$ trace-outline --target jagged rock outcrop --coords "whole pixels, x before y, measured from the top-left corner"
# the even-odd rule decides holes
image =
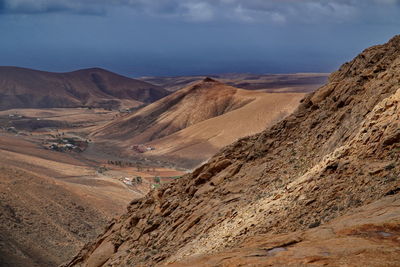
[[[111,223],[104,233],[93,243],[86,245],[82,250],[67,266],[150,266],[167,264],[183,260],[191,256],[213,254],[235,247],[245,249],[241,244],[244,240],[267,235],[286,234],[287,240],[278,244],[281,248],[267,255],[271,264],[280,264],[270,259],[288,246],[299,242],[292,233],[307,230],[303,236],[309,236],[310,228],[322,229],[333,220],[351,212],[356,208],[380,200],[389,205],[399,198],[394,197],[387,199],[387,195],[396,195],[400,190],[400,36],[396,36],[386,44],[369,48],[331,75],[327,84],[305,98],[296,112],[281,122],[259,134],[242,139],[223,149],[207,163],[176,182],[152,191],[144,198],[132,201],[126,214]],[[385,259],[390,256],[391,262],[386,262],[388,266],[399,260],[399,251],[394,248],[385,250]],[[400,223],[388,215],[380,221],[390,221],[392,234],[397,236]],[[382,247],[399,242],[395,237],[382,243]],[[354,264],[356,258],[346,261],[343,257],[343,264]],[[228,263],[225,258],[225,266],[235,266],[235,262]],[[370,264],[380,266],[375,258]],[[324,257],[334,257],[328,253]],[[310,262],[297,262],[304,265]]]

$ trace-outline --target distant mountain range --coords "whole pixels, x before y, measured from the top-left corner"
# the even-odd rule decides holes
[[[84,69],[66,73],[58,73],[48,72],[16,67],[0,67],[0,110],[15,108],[45,108],[78,107],[100,107],[113,109],[138,106],[144,103],[151,103],[169,94],[169,92],[161,87],[146,82],[133,79],[116,74],[103,69],[97,68]]]
[[[327,82],[329,73],[305,73],[283,74],[256,74],[236,73],[234,74],[227,74],[211,75],[210,77],[237,88],[252,90],[261,90],[272,93],[278,92],[280,93],[284,92],[307,93],[312,92]],[[139,79],[162,87],[170,91],[176,91],[194,82],[200,81],[207,76],[177,76],[175,77],[141,77]]]

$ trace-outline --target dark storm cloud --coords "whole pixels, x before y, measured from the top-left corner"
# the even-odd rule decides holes
[[[134,11],[143,12],[149,15],[165,17],[174,17],[189,21],[200,22],[204,22],[220,20],[224,20],[250,22],[261,22],[284,23],[292,21],[303,22],[314,22],[319,20],[337,22],[341,22],[351,20],[362,19],[362,15],[367,11],[369,17],[378,14],[373,11],[385,9],[398,8],[400,4],[400,0],[119,0],[118,4],[132,7]]]
[[[72,0],[68,1],[64,0],[0,0],[0,14],[33,14],[56,13],[71,13],[75,14],[92,15],[103,15],[106,11],[106,5],[100,5],[93,1],[83,1]]]
[[[384,42],[395,34],[399,34],[400,24],[400,0],[214,0],[0,0],[0,61],[2,65],[16,65],[52,71],[66,71],[80,68],[98,66],[129,75],[156,75],[205,74],[228,72],[325,72],[332,71],[341,63],[350,59],[365,47]]]
[[[206,22],[220,20],[233,20],[247,22],[261,22],[284,23],[289,21],[312,22],[319,20],[338,22],[355,19],[360,19],[360,14],[366,11],[371,11],[382,9],[398,8],[400,4],[400,0],[335,0],[329,1],[319,0],[305,0],[301,1],[297,0],[0,0],[0,12],[3,14],[36,14],[62,12],[81,14],[96,14],[100,15],[105,14],[112,9],[120,7],[128,8],[137,14],[145,15],[163,18],[174,18],[188,21],[199,22]],[[368,15],[375,15],[372,12]]]

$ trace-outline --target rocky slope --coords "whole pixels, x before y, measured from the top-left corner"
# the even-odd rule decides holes
[[[242,263],[264,265],[293,265],[322,264],[357,266],[361,262],[368,262],[369,266],[396,266],[400,259],[398,246],[400,222],[398,216],[398,195],[400,186],[400,36],[396,36],[386,44],[369,48],[331,75],[327,84],[305,98],[297,111],[281,122],[259,134],[242,139],[223,149],[204,165],[174,183],[152,191],[143,199],[132,201],[126,214],[111,223],[104,233],[94,242],[85,246],[67,266],[148,266],[174,263],[184,265],[192,261],[204,266],[212,265],[233,266]],[[339,249],[345,238],[352,239],[352,250]],[[233,247],[241,261],[230,260]],[[346,223],[350,215],[354,215],[352,223]],[[322,241],[328,239],[333,242],[322,245]],[[329,261],[336,257],[340,262]],[[296,239],[296,231],[302,238]],[[363,247],[363,251],[356,250]]]
[[[172,267],[213,266],[342,266],[397,266],[400,258],[399,238],[400,232],[399,224],[400,218],[400,195],[385,197],[378,201],[354,210],[349,215],[340,217],[320,227],[284,234],[263,234],[251,237],[235,248],[209,255],[203,255],[186,258],[180,261],[167,265]]]
[[[66,73],[54,73],[14,67],[0,67],[0,110],[15,108],[45,108],[78,107],[85,106],[110,108],[131,107],[146,103],[153,102],[169,94],[167,91],[160,87],[141,81],[129,78],[98,68],[87,69]]]

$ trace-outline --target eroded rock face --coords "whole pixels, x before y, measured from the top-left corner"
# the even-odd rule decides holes
[[[232,248],[239,248],[243,240],[265,235],[286,234],[288,239],[281,244],[282,250],[262,251],[273,257],[285,252],[286,242],[300,242],[294,234],[312,228],[321,229],[329,222],[357,208],[389,195],[396,195],[400,190],[400,145],[399,141],[400,107],[400,35],[383,45],[369,48],[330,76],[329,83],[304,99],[297,111],[285,120],[257,135],[242,139],[222,150],[207,163],[174,183],[150,192],[145,198],[133,201],[128,208],[128,212],[112,224],[96,242],[87,245],[67,266],[147,266],[167,264],[183,260],[190,256],[213,254]],[[93,257],[101,254],[101,260],[93,261]],[[392,222],[398,228],[399,221]],[[398,253],[395,249],[386,253]],[[272,264],[283,264],[273,260]],[[232,261],[226,266],[235,265]]]
[[[378,266],[397,266],[400,259],[400,229],[399,225],[400,215],[400,195],[385,197],[385,198],[352,211],[352,215],[342,216],[320,227],[284,234],[275,235],[267,234],[252,236],[235,248],[208,255],[189,257],[177,262],[167,265],[173,267],[214,266]]]

